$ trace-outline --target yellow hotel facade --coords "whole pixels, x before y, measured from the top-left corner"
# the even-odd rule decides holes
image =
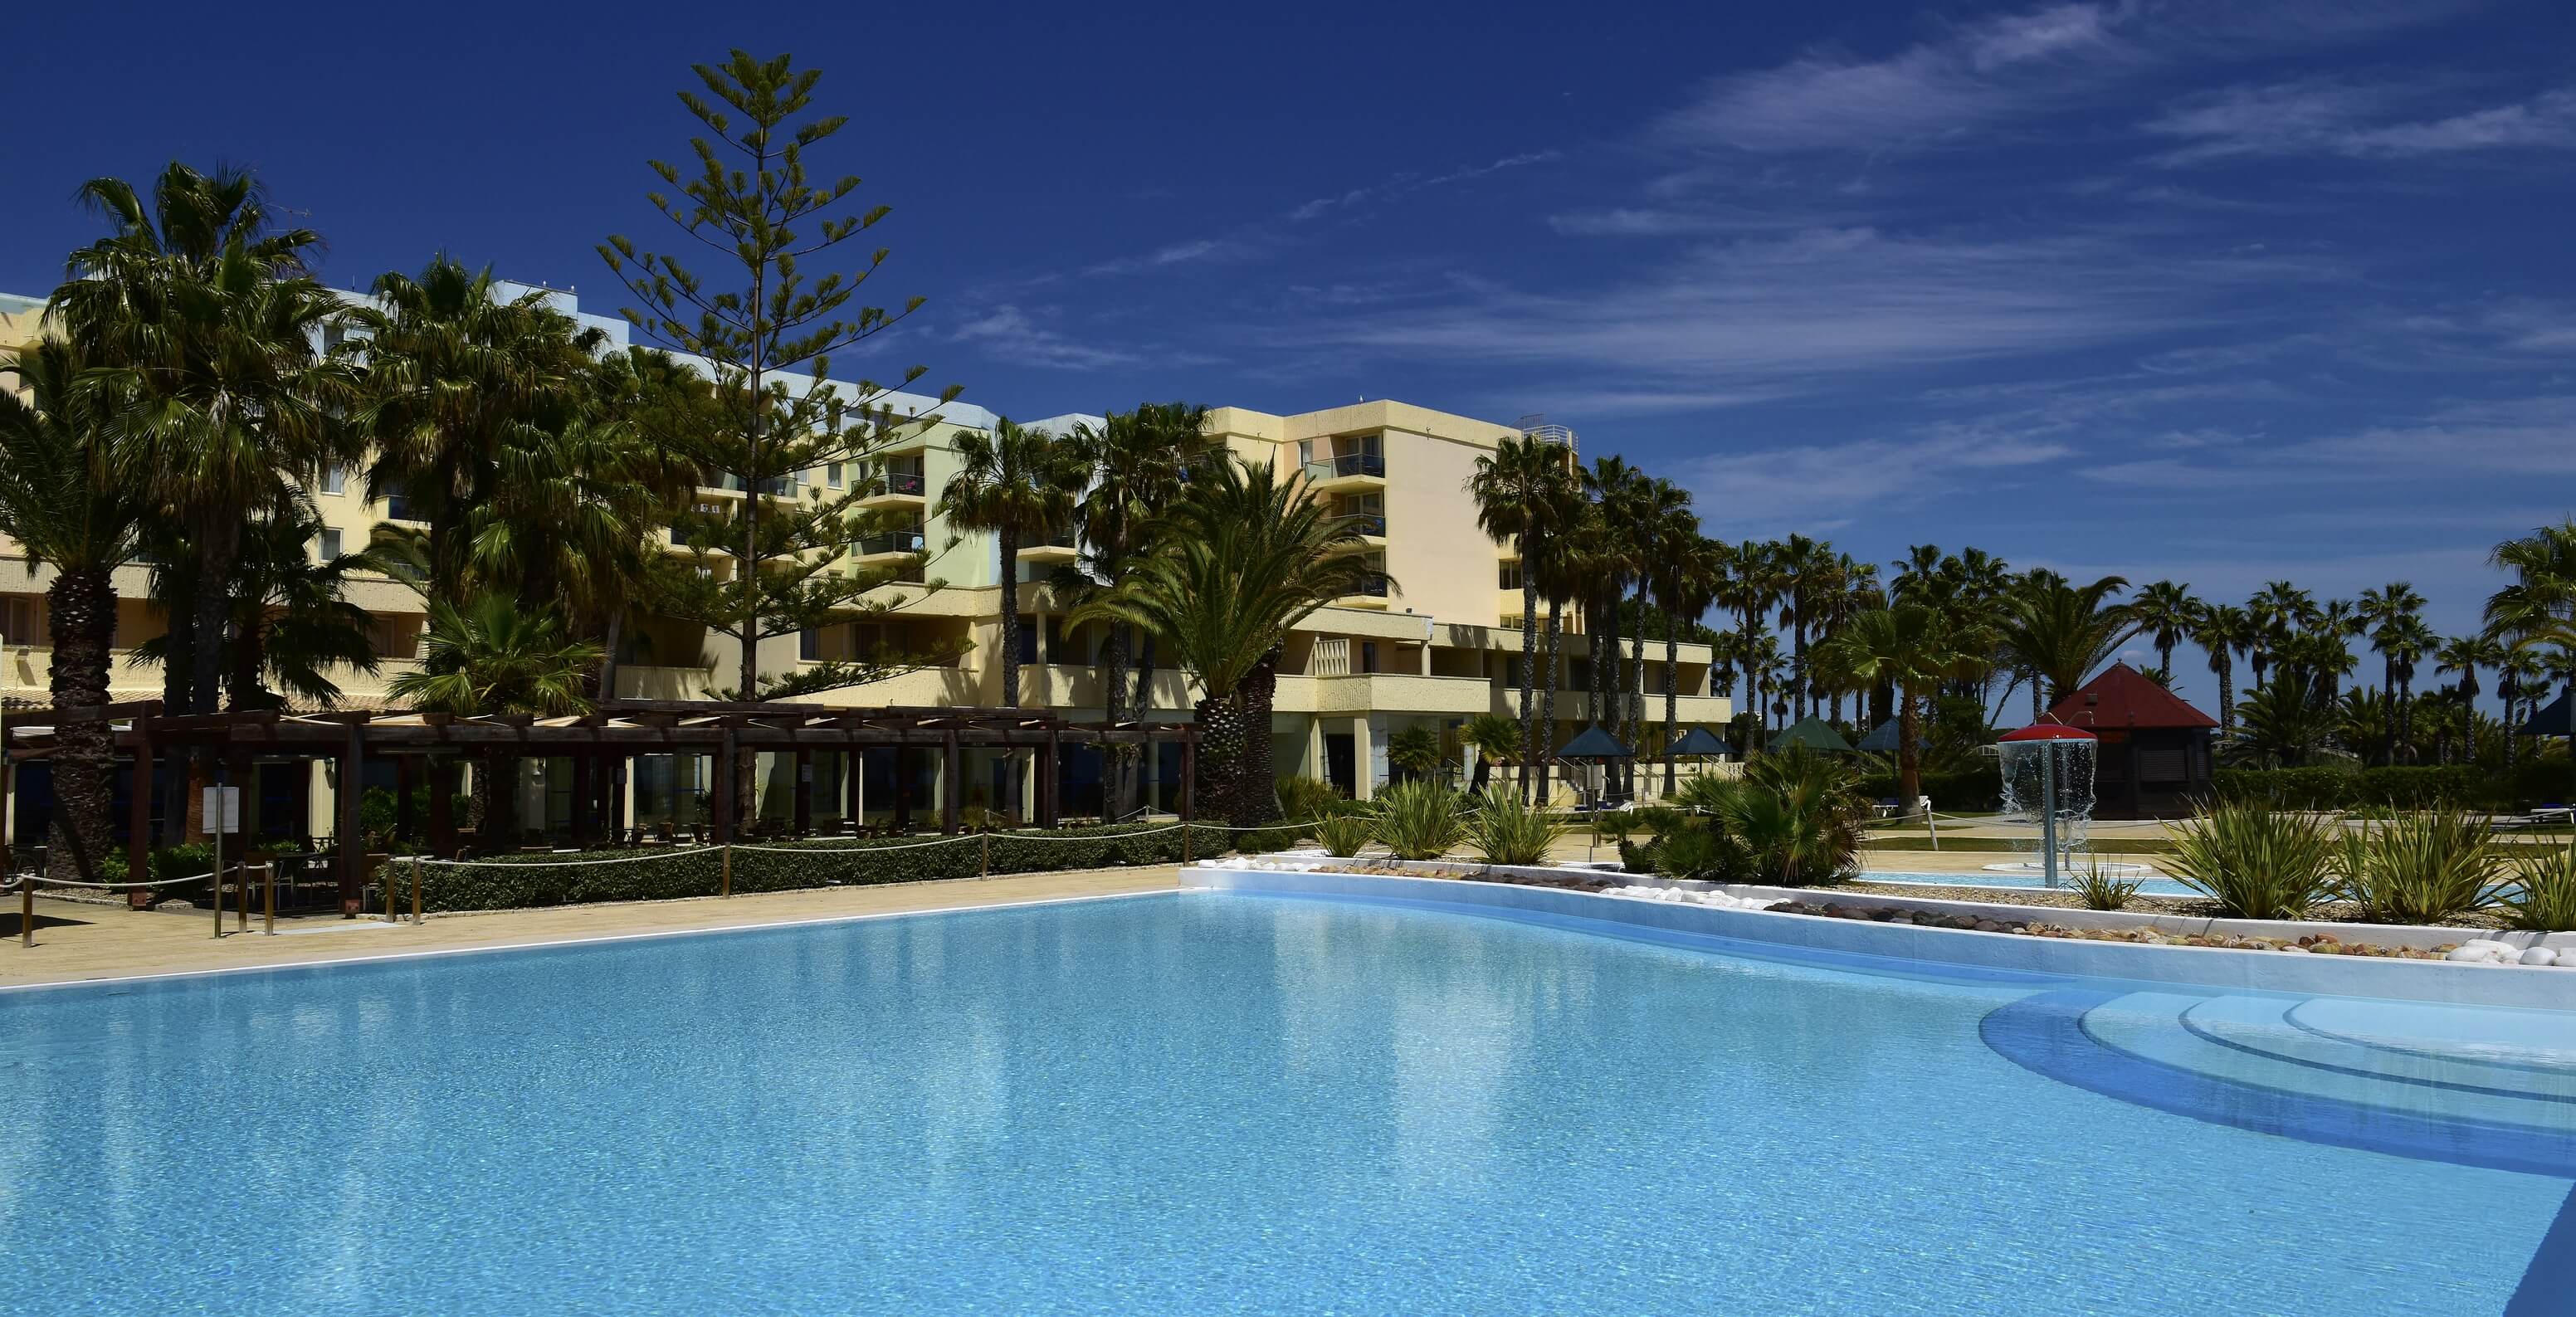
[[[1521,429],[1386,400],[1287,416],[1222,406],[1209,412],[1208,434],[1242,460],[1303,471],[1314,494],[1368,530],[1366,551],[1393,585],[1337,601],[1299,624],[1284,657],[1275,710],[1277,772],[1327,779],[1363,799],[1389,779],[1388,739],[1409,726],[1433,727],[1457,753],[1456,731],[1467,718],[1491,711],[1518,718],[1519,590],[1509,587],[1517,550],[1482,533],[1466,485],[1478,459]],[[939,493],[956,469],[956,438],[992,427],[996,416],[980,407],[896,393],[883,400],[909,422],[870,460],[875,470],[802,472],[794,497],[864,479],[884,482],[865,505],[910,515],[912,529],[859,544],[852,561],[877,566],[927,552],[921,585],[887,587],[907,603],[882,625],[903,635],[859,635],[856,624],[766,642],[760,663],[770,673],[868,648],[879,639],[970,642],[956,663],[803,699],[843,707],[998,706],[1004,657],[1020,662],[1021,704],[1082,720],[1102,717],[1099,627],[1065,628],[1042,579],[1077,552],[1069,543],[1021,548],[1021,653],[1000,655],[998,548],[989,534],[954,534],[936,512]],[[739,651],[731,639],[666,619],[641,619],[620,657],[620,697],[695,700],[730,682]],[[0,538],[0,696],[16,707],[49,704],[44,592],[51,575]],[[337,673],[347,707],[381,706],[386,680],[418,660],[425,617],[417,595],[387,578],[359,582],[350,597],[374,617],[380,671]],[[1681,723],[1719,726],[1733,713],[1725,692],[1712,689],[1710,649],[1685,643],[1668,675],[1659,641],[1644,646],[1648,719],[1660,720],[1667,677],[1676,685]],[[402,519],[401,501],[371,501],[354,471],[332,471],[311,491],[325,527],[316,555],[363,547],[378,522]],[[112,699],[158,698],[159,668],[128,665],[125,655],[164,628],[141,566],[122,569]],[[1568,690],[1558,693],[1555,745],[1581,730],[1584,638],[1566,638]],[[1186,720],[1195,693],[1183,674],[1162,665],[1150,684],[1146,719]],[[0,295],[0,354],[37,333],[39,299]],[[626,344],[626,322],[583,312],[572,294],[539,289],[575,318]],[[1019,423],[1060,432],[1091,417],[1072,414]],[[702,488],[703,504],[743,498],[739,489]],[[1149,781],[1169,781],[1176,765],[1148,767]],[[656,812],[649,798],[627,817],[649,822]],[[1572,432],[1551,427],[1547,437],[1574,448]],[[685,795],[691,781],[663,784]]]

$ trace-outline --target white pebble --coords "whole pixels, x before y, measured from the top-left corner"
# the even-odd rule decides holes
[[[2523,951],[2519,958],[2519,963],[2528,966],[2547,966],[2555,964],[2559,958],[2556,952],[2548,948],[2534,947]]]

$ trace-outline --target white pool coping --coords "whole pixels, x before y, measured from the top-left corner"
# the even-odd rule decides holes
[[[1772,943],[1787,947],[2033,974],[2189,985],[2223,990],[2377,998],[2484,1006],[2576,1010],[2576,970],[2156,945],[1954,930],[1620,897],[1507,883],[1245,867],[1225,860],[1182,869],[1181,885],[1189,890],[1399,900],[1460,909],[1533,912],[1647,928]],[[1856,905],[1869,898],[1806,890],[1796,898]],[[2015,918],[2043,918],[2090,913],[2021,907]],[[1883,903],[1932,908],[1931,902],[1881,897]],[[1764,895],[1781,889],[1732,888],[1732,894]],[[2355,939],[2384,940],[2343,925]],[[2448,929],[2455,942],[2473,934]]]

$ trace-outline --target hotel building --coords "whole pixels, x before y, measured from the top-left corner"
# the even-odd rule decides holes
[[[1454,754],[1458,726],[1480,712],[1520,715],[1515,666],[1520,644],[1516,549],[1482,533],[1466,485],[1478,459],[1523,428],[1382,400],[1286,416],[1227,406],[1210,410],[1207,433],[1241,459],[1303,473],[1314,495],[1358,522],[1383,583],[1317,611],[1295,630],[1281,670],[1274,722],[1277,772],[1327,779],[1363,799],[1389,779],[1388,740],[1409,726],[1434,727]],[[1020,652],[1000,655],[998,548],[989,534],[956,534],[936,512],[940,492],[957,469],[956,438],[993,427],[996,415],[977,405],[898,393],[881,399],[900,421],[893,440],[869,455],[873,471],[825,469],[801,473],[786,498],[882,478],[863,506],[909,516],[909,527],[859,544],[852,562],[879,567],[927,553],[920,584],[886,587],[907,602],[869,635],[856,623],[764,643],[760,663],[769,674],[868,649],[881,640],[967,643],[954,663],[801,700],[841,707],[998,706],[1003,659],[1020,663],[1021,704],[1080,720],[1101,718],[1101,626],[1068,628],[1042,580],[1077,553],[1069,538],[1019,549]],[[618,671],[619,697],[689,700],[731,683],[740,652],[732,640],[667,618],[634,619]],[[44,591],[51,574],[0,538],[0,695],[17,707],[49,704]],[[393,580],[366,580],[350,596],[374,618],[380,671],[336,673],[349,707],[382,705],[386,680],[418,661],[425,618],[420,598]],[[1683,724],[1722,724],[1733,712],[1724,692],[1711,689],[1709,648],[1685,643],[1670,674],[1659,641],[1645,646],[1648,719],[1660,720],[1666,681],[1674,683]],[[355,471],[330,471],[312,493],[325,527],[312,551],[325,555],[364,545],[378,522],[404,520],[402,500],[370,500]],[[139,565],[119,571],[118,659],[111,699],[158,698],[159,668],[127,665],[124,655],[163,628]],[[704,764],[638,765],[628,819],[689,819]],[[1581,729],[1586,641],[1568,615],[1567,690],[1559,693],[1554,745]],[[1185,720],[1196,692],[1167,662],[1154,669],[1144,719]],[[35,335],[39,299],[0,296],[0,352]],[[839,782],[816,780],[817,799],[892,799],[890,762],[846,794]],[[563,312],[625,346],[627,323],[582,311],[573,293],[541,290]],[[762,814],[784,813],[792,799],[790,774],[763,766]],[[1066,812],[1097,796],[1096,765],[1068,765]],[[1177,777],[1177,761],[1147,766],[1149,801],[1160,801]],[[1068,413],[1019,423],[1062,432],[1092,417]],[[710,505],[744,497],[741,490],[708,486],[697,497]],[[305,786],[288,792],[323,819],[322,793]],[[1559,426],[1531,431],[1565,445],[1574,461],[1575,435]],[[974,786],[969,805],[998,795]],[[977,765],[981,783],[1003,766]]]

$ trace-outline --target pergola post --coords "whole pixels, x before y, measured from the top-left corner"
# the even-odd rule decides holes
[[[588,846],[597,836],[596,819],[597,799],[594,777],[596,766],[594,757],[584,749],[575,747],[569,756],[572,778],[569,814],[569,832],[574,846]]]
[[[908,835],[911,831],[911,776],[909,772],[909,742],[899,735],[894,752],[894,825],[897,833]]]
[[[814,780],[814,757],[811,747],[799,746],[794,753],[795,797],[792,815],[792,826],[796,836],[809,836],[812,831],[812,800]]]
[[[355,721],[348,724],[343,750],[339,758],[336,804],[340,896],[344,917],[354,917],[362,910],[365,844],[360,832],[360,808],[364,759],[365,722]]]
[[[733,840],[736,789],[738,785],[735,764],[735,732],[727,727],[721,734],[710,799],[714,840],[719,844],[730,844]]]
[[[864,770],[863,753],[853,747],[845,747],[841,752],[841,815],[850,832],[855,835],[863,825],[862,800],[860,778]]]
[[[456,761],[452,755],[438,755],[429,759],[429,845],[433,854],[445,858],[454,856],[457,848],[453,811],[456,782]]]
[[[417,821],[412,797],[417,784],[418,757],[414,755],[399,755],[395,760],[397,771],[397,800],[395,837],[406,842],[414,837]]]
[[[1050,724],[1046,732],[1042,752],[1044,759],[1038,774],[1039,812],[1039,825],[1050,829],[1059,826],[1061,802],[1060,794],[1061,742],[1059,730]]]
[[[1194,821],[1195,817],[1195,790],[1197,779],[1197,725],[1185,723],[1181,749],[1180,779],[1177,815],[1184,822]]]
[[[148,726],[151,715],[145,714],[134,719],[136,736],[132,785],[130,792],[127,849],[129,879],[139,882],[149,878],[151,806],[155,787],[154,748]],[[146,909],[152,901],[155,889],[139,887],[129,889],[127,896],[130,909]]]
[[[959,736],[953,728],[942,733],[941,802],[942,834],[956,834],[960,828],[963,781],[962,760]]]

